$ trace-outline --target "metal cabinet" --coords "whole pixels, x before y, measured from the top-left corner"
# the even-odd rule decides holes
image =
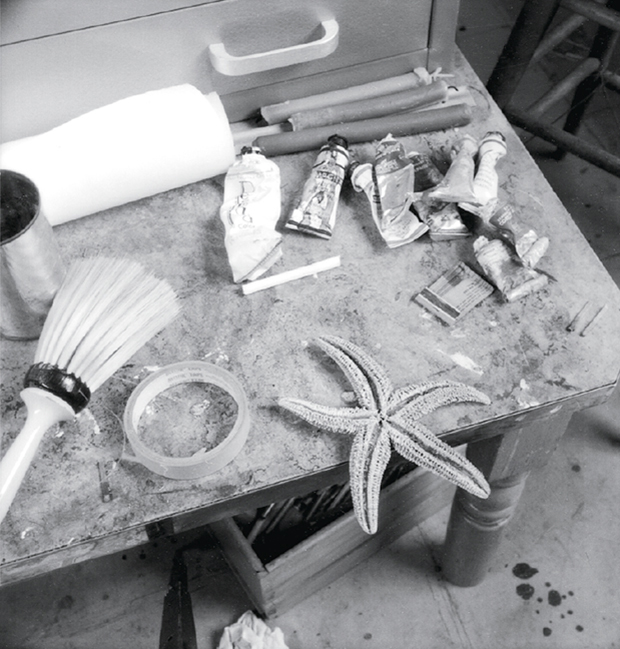
[[[371,0],[259,0],[223,0],[207,2],[196,0],[135,0],[88,3],[71,0],[22,0],[3,4],[2,41],[2,142],[42,132],[82,113],[127,96],[180,83],[191,83],[204,92],[217,91],[221,96],[231,122],[250,118],[261,105],[403,73],[415,66],[450,68],[458,6],[455,0],[400,0],[381,3]]]

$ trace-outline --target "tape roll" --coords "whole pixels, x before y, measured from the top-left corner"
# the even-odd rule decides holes
[[[134,455],[124,452],[123,459],[140,463],[159,475],[174,479],[191,479],[200,478],[220,470],[234,459],[246,442],[250,426],[249,411],[245,392],[235,377],[229,372],[215,365],[200,361],[189,361],[174,364],[161,368],[139,384],[132,393],[126,405],[123,420],[126,435]],[[159,394],[177,386],[192,383],[202,383],[214,385],[226,391],[236,401],[238,408],[236,421],[224,440],[209,450],[202,449],[189,457],[171,457],[157,453],[140,439],[138,428],[140,419],[149,405]]]

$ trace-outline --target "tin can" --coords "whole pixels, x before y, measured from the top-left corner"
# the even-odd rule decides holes
[[[55,295],[65,276],[65,267],[51,226],[40,210],[40,199],[38,190],[34,183],[21,174],[8,170],[0,170],[0,297],[2,305],[0,312],[0,331],[3,337],[10,339],[35,339],[39,336]]]

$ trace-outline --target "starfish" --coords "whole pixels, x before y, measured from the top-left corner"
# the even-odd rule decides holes
[[[350,342],[335,336],[324,336],[313,342],[337,363],[350,383],[357,398],[357,407],[330,407],[295,398],[279,398],[278,405],[316,427],[331,432],[352,435],[353,439],[349,462],[350,485],[355,515],[362,529],[370,535],[377,531],[379,498],[382,478],[393,449],[406,459],[431,471],[481,498],[487,498],[490,492],[489,485],[479,470],[465,458],[444,442],[418,420],[439,407],[459,402],[474,402],[489,404],[490,400],[485,394],[472,387],[454,381],[424,382],[395,389],[385,369],[363,350]]]

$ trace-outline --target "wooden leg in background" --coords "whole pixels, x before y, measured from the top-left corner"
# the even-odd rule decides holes
[[[556,411],[553,416],[522,424],[498,436],[468,444],[467,457],[483,472],[491,487],[491,495],[484,501],[458,488],[453,503],[443,552],[442,565],[444,575],[449,582],[461,586],[473,586],[479,584],[488,572],[501,541],[505,527],[514,514],[530,471],[544,467],[570,421],[573,412]]]

